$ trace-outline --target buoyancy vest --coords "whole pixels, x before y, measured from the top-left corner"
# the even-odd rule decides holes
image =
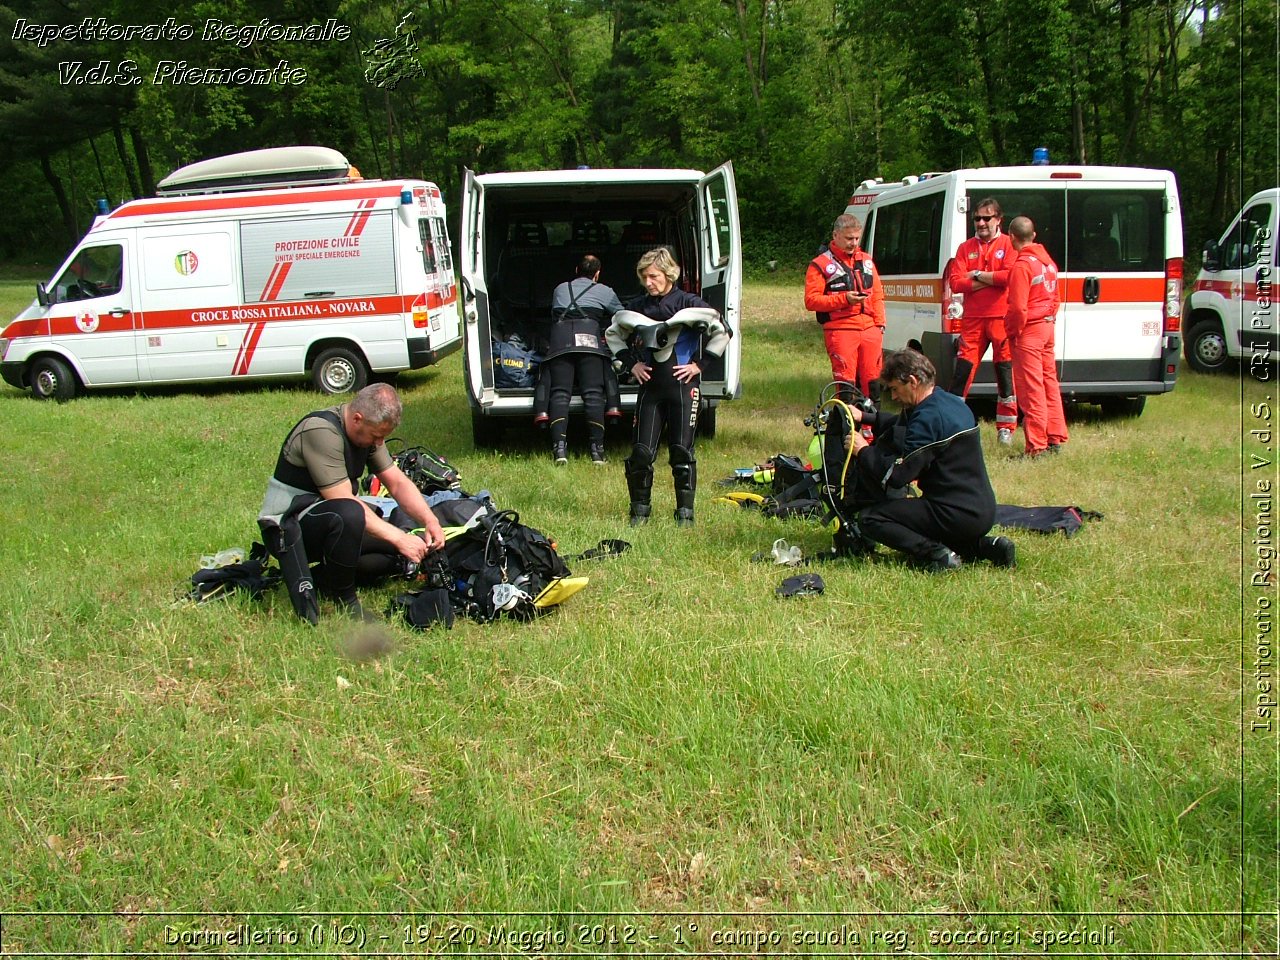
[[[286,459],[285,450],[290,439],[306,420],[318,417],[334,425],[342,438],[344,447],[344,461],[353,494],[358,494],[358,480],[365,472],[373,448],[358,448],[352,443],[343,426],[342,418],[330,409],[308,413],[288,433],[279,453],[273,477],[277,481],[302,491],[318,493],[319,489],[306,466],[292,464]]]
[[[812,264],[817,267],[825,281],[824,294],[849,292],[871,294],[874,280],[872,258],[860,249],[853,254],[853,269],[841,261],[828,249],[812,260]],[[837,311],[815,313],[819,324],[825,324],[833,319],[841,319],[869,312],[865,303],[851,304]]]

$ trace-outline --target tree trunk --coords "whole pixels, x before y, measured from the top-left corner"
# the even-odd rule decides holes
[[[1117,164],[1125,164],[1128,159],[1128,149],[1131,139],[1131,135],[1136,128],[1138,122],[1132,60],[1130,31],[1131,23],[1130,0],[1119,0],[1120,23],[1119,50],[1122,111],[1122,120],[1121,129],[1125,132],[1121,149],[1116,159]]]
[[[96,146],[96,141],[94,137],[90,135],[89,140],[90,147],[95,160],[95,165],[98,173],[101,190],[101,196],[108,202],[108,208],[115,205],[111,203],[111,194],[106,179],[104,170],[99,152]]]
[[[1071,107],[1072,129],[1072,156],[1075,163],[1083,165],[1087,163],[1087,154],[1084,125],[1084,115],[1083,106],[1079,90],[1079,74],[1076,62],[1073,60],[1071,72]]]
[[[129,130],[133,152],[138,164],[141,191],[140,195],[149,195],[155,192],[155,180],[145,140],[137,127],[131,126]]]
[[[763,123],[762,108],[762,82],[763,55],[765,44],[765,37],[763,17],[761,27],[761,53],[760,66],[757,66],[752,50],[752,45],[748,35],[746,6],[744,0],[734,0],[739,36],[757,117],[756,134],[758,144],[763,149],[767,144],[768,132]]]
[[[50,159],[47,155],[40,155],[40,166],[43,173],[52,190],[61,213],[64,226],[68,239],[67,248],[73,247],[79,239],[79,233],[70,203],[60,178],[53,169]]]
[[[990,143],[993,149],[996,164],[1006,163],[1006,145],[1003,124],[998,120],[995,77],[989,54],[991,33],[987,30],[984,21],[983,10],[980,6],[977,11],[978,41],[979,52],[978,59],[983,81],[985,100],[984,108],[987,116]],[[984,165],[991,165],[991,158],[987,155],[986,143],[978,138],[977,146],[984,161]]]
[[[1209,223],[1213,224],[1215,229],[1223,223],[1224,211],[1226,204],[1227,191],[1228,151],[1226,146],[1219,145],[1215,152],[1215,165],[1216,175],[1211,206],[1209,213]]]
[[[122,128],[118,120],[112,124],[113,137],[117,153],[129,184],[130,192],[133,198],[138,198],[142,196],[142,192],[134,166],[128,154],[124,140]]]

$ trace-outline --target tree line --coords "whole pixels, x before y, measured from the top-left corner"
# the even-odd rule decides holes
[[[863,178],[1029,161],[1035,147],[1047,147],[1053,161],[1171,168],[1179,179],[1188,255],[1223,225],[1245,195],[1277,182],[1277,24],[1274,0],[635,0],[221,0],[161,13],[143,0],[29,0],[21,12],[0,6],[0,156],[8,173],[8,228],[0,236],[0,260],[59,258],[88,226],[99,196],[111,205],[149,193],[170,169],[206,157],[269,146],[310,143],[337,147],[368,176],[418,176],[438,182],[455,212],[463,172],[589,166],[735,166],[749,262],[801,261]]]

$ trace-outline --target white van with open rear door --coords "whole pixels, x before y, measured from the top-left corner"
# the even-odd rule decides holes
[[[1273,379],[1275,366],[1280,359],[1280,329],[1273,284],[1280,266],[1277,242],[1280,231],[1280,187],[1261,191],[1249,199],[1220,240],[1209,242],[1204,249],[1203,265],[1190,296],[1186,329],[1185,356],[1190,367],[1201,372],[1217,372],[1239,361],[1259,380]]]
[[[289,146],[206,160],[180,169],[161,182],[155,198],[134,200],[100,216],[48,284],[39,284],[37,299],[0,334],[0,374],[7,383],[43,398],[68,399],[82,389],[176,383],[311,378],[319,391],[334,394],[358,389],[371,378],[435,363],[461,346],[444,204],[437,186],[421,180],[365,180],[337,150]]]
[[[502,386],[495,382],[495,343],[515,337],[534,348],[549,330],[552,292],[557,285],[572,278],[575,266],[585,254],[595,254],[603,264],[601,282],[613,288],[624,303],[645,293],[634,271],[640,255],[658,246],[670,246],[683,270],[677,285],[700,296],[718,310],[734,335],[723,357],[705,356],[699,433],[714,435],[716,405],[740,394],[741,332],[741,243],[735,183],[731,163],[707,173],[680,169],[583,169],[464,175],[458,266],[463,298],[465,371],[476,444],[496,444],[506,423],[531,429],[534,405],[533,386]],[[638,386],[625,380],[619,386],[623,410],[634,410]],[[581,398],[573,395],[570,414],[582,413]]]
[[[1041,242],[1060,267],[1062,301],[1054,339],[1063,399],[1100,404],[1106,413],[1140,415],[1147,396],[1172,391],[1176,382],[1180,349],[1183,240],[1177,183],[1171,171],[1121,167],[1030,165],[962,170],[909,178],[900,185],[876,189],[865,207],[864,247],[872,254],[884,284],[886,312],[885,350],[914,345],[932,359],[942,385],[951,383],[965,298],[948,288],[948,265],[960,243],[971,234],[971,215],[980,201],[993,197],[1003,209],[1003,230],[1019,214],[1032,218]],[[988,350],[975,377],[970,396],[995,398],[995,381]]]

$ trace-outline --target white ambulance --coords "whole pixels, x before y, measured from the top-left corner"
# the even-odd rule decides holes
[[[314,146],[254,151],[196,163],[174,172],[159,185],[156,197],[132,201],[101,215],[49,283],[37,285],[37,300],[0,333],[0,376],[13,387],[30,388],[36,398],[69,399],[82,389],[169,383],[300,378],[310,376],[319,391],[334,394],[359,389],[371,378],[432,364],[461,346],[444,204],[437,186],[421,180],[364,180],[339,152]]]
[[[959,244],[971,234],[971,215],[980,200],[994,197],[1003,208],[1003,230],[1019,214],[1032,218],[1041,241],[1061,268],[1062,303],[1054,336],[1064,399],[1100,403],[1106,413],[1140,415],[1147,395],[1170,392],[1175,386],[1181,341],[1182,233],[1177,182],[1170,171],[1121,167],[1030,165],[952,171],[911,177],[887,189],[880,183],[854,191],[873,194],[859,212],[865,223],[863,247],[872,254],[884,284],[886,303],[885,351],[913,345],[932,358],[944,387],[952,381],[964,295],[949,289],[947,268]],[[988,350],[974,380],[971,396],[995,397],[995,383]]]
[[[741,237],[732,165],[727,163],[708,173],[684,169],[583,169],[481,174],[466,171],[462,190],[462,222],[457,264],[463,291],[465,369],[476,443],[496,443],[505,423],[531,428],[535,388],[502,386],[495,382],[494,343],[516,337],[534,347],[549,329],[552,292],[557,285],[572,278],[582,255],[593,254],[603,262],[601,282],[612,287],[624,304],[645,292],[634,271],[640,255],[660,245],[670,246],[683,270],[677,285],[700,296],[718,310],[734,336],[722,357],[704,356],[699,433],[714,436],[716,405],[740,394],[741,338]],[[620,389],[622,409],[634,409],[638,386],[624,382]],[[581,398],[573,395],[570,414],[582,413]]]
[[[1261,380],[1271,379],[1275,363],[1280,360],[1280,326],[1273,286],[1280,261],[1277,246],[1280,230],[1280,187],[1261,191],[1249,199],[1220,240],[1206,244],[1202,268],[1189,297],[1185,355],[1191,368],[1207,373],[1225,369],[1235,361],[1243,361],[1251,374]]]

